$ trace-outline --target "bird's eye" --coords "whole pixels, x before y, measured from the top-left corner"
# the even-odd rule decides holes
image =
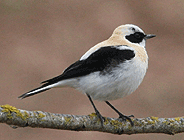
[[[135,33],[135,28],[133,28],[132,29]]]
[[[133,34],[136,36],[134,37],[138,39],[141,38],[141,35],[138,33]]]
[[[142,42],[143,38],[144,40],[145,35],[143,33],[139,32],[135,32],[134,34],[127,35],[126,38],[127,39],[131,42],[134,43],[138,43]]]

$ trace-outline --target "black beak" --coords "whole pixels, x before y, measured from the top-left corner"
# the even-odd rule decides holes
[[[148,39],[152,38],[157,36],[153,34],[148,34],[143,38]]]

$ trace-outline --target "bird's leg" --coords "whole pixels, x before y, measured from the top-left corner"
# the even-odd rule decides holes
[[[118,112],[119,118],[125,119],[123,120],[127,120],[126,119],[130,121],[130,122],[133,127],[134,124],[131,119],[130,117],[134,117],[134,115],[126,116],[124,115],[120,112],[113,106],[107,101],[105,101],[117,114]]]
[[[103,123],[105,119],[100,113],[95,106],[90,96],[87,94],[88,97],[94,109],[96,114],[99,118],[101,122],[101,123],[103,127]]]

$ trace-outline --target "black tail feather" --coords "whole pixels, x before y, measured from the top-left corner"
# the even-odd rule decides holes
[[[33,91],[37,90],[41,88],[43,88],[43,86],[40,87],[35,89],[34,89],[24,94],[23,94],[17,98],[23,99],[30,96],[43,92],[50,89],[50,88],[38,91],[39,92],[33,92]],[[31,93],[32,91],[33,93]]]

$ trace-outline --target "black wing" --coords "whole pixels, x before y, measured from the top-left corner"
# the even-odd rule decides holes
[[[68,79],[83,76],[87,75],[93,72],[99,71],[103,73],[106,71],[108,72],[108,71],[112,65],[115,66],[116,66],[121,62],[132,59],[135,56],[134,51],[126,49],[127,50],[121,50],[117,48],[123,45],[118,45],[120,46],[111,46],[103,47],[98,50],[92,54],[86,59],[77,61],[71,65],[60,75],[51,79],[41,82],[46,84],[43,85],[49,85],[65,79]]]

